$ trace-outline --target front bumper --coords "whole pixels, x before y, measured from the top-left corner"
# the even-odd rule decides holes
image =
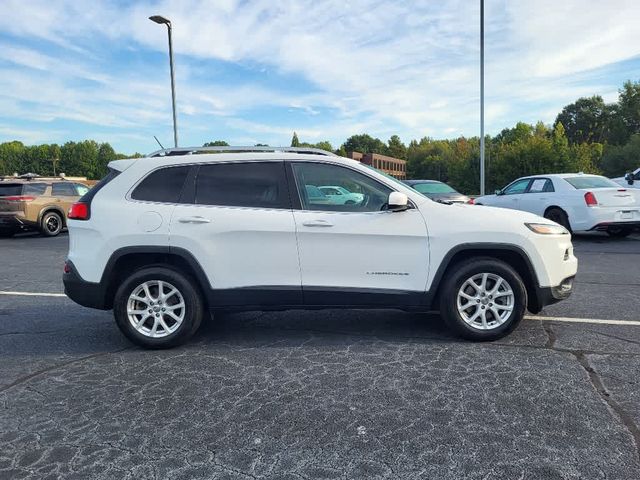
[[[568,298],[572,293],[574,284],[575,276],[571,276],[564,279],[559,285],[551,287],[536,287],[536,299],[530,299],[528,307],[529,311],[534,314],[539,312],[546,306],[551,305]]]
[[[100,283],[89,282],[83,279],[79,274],[71,261],[68,259],[65,263],[65,270],[63,274],[63,281],[65,294],[72,300],[80,305],[91,308],[106,310],[113,308],[107,301],[107,292],[105,287]]]

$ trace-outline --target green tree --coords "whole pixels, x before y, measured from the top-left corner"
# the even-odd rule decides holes
[[[106,175],[107,171],[107,167],[108,163],[118,158],[116,153],[109,143],[101,143],[98,148],[95,170],[90,173],[89,178],[101,178]]]
[[[291,147],[299,147],[300,145],[300,143],[296,132],[294,130],[291,142]]]
[[[24,155],[26,148],[22,142],[16,141],[11,141],[0,144],[0,173],[3,175],[11,175],[14,173],[26,173],[22,170]]]
[[[208,142],[204,144],[203,143],[203,147],[210,147],[225,146],[229,146],[229,145],[226,141],[222,140],[215,140],[217,141]]]
[[[607,146],[602,156],[601,167],[603,174],[610,177],[621,176],[628,172],[636,169],[640,164],[640,134],[636,134],[631,136],[628,142],[622,146]]]
[[[371,153],[386,154],[387,150],[386,145],[378,138],[374,138],[367,134],[361,134],[359,135],[354,135],[348,138],[343,145],[346,152],[351,152],[356,151],[362,153]]]
[[[564,107],[557,117],[554,125],[561,123],[565,130],[569,143],[574,144],[586,142],[596,142],[601,143],[605,141],[608,137],[612,111],[612,107],[605,104],[601,96],[593,96],[588,98],[583,97],[572,103]]]
[[[640,82],[628,81],[624,83],[623,88],[619,91],[618,112],[627,130],[628,137],[632,135],[640,133]]]
[[[394,135],[390,137],[387,143],[387,155],[397,158],[402,159],[406,159],[407,152],[407,148],[398,135]]]
[[[331,152],[334,150],[330,142],[328,141],[321,141],[319,142],[314,144],[305,142],[298,143],[300,147],[304,147],[315,148],[325,150]]]

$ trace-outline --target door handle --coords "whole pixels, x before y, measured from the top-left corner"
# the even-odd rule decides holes
[[[183,217],[178,219],[179,223],[199,224],[210,223],[211,221],[212,220],[199,216],[193,216],[191,217]]]
[[[310,227],[331,227],[334,225],[333,224],[325,220],[313,220],[311,221],[307,221],[303,222],[303,226]]]

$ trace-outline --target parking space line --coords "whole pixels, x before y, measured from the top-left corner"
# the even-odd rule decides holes
[[[573,323],[601,324],[608,325],[640,326],[640,320],[618,320],[600,319],[571,317],[560,317],[525,315],[524,320],[543,321],[549,321]],[[65,297],[67,296],[63,293],[31,292],[9,291],[0,291],[0,295],[13,296],[55,297]]]
[[[50,293],[30,292],[8,291],[0,291],[0,295],[22,296],[57,297],[66,297],[65,293]]]
[[[533,316],[525,316],[524,318],[527,320],[550,321],[562,322],[577,323],[602,324],[611,325],[619,325],[636,326],[640,326],[640,321],[630,320],[618,320],[596,319],[586,318],[564,317]]]

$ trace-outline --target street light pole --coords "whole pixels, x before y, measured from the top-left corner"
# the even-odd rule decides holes
[[[155,15],[148,18],[158,24],[163,24],[167,26],[168,36],[170,68],[171,82],[172,104],[173,120],[174,140],[174,144],[177,149],[178,145],[177,121],[176,110],[175,80],[174,71],[173,53],[172,42],[172,28],[171,21],[164,17],[158,15]]]
[[[480,0],[480,118],[480,194],[481,196],[485,194],[485,145],[484,122],[484,0]]]

